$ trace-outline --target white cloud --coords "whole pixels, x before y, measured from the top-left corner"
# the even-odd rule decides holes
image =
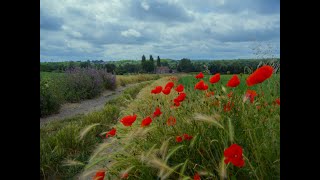
[[[146,3],[148,2],[143,1],[142,3],[141,1],[141,7],[147,11],[148,11],[150,6]]]
[[[125,37],[140,37],[141,35],[139,32],[133,29],[129,29],[125,31],[120,32],[122,33],[120,34]]]

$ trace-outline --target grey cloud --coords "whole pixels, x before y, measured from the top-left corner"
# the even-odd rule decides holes
[[[186,11],[183,7],[179,6],[176,4],[168,4],[170,3],[163,1],[159,1],[152,0],[148,1],[132,1],[130,9],[130,12],[132,16],[140,20],[154,21],[173,22],[189,22],[193,20],[194,18],[186,12]]]
[[[162,58],[169,58],[180,59],[184,57],[195,59],[205,58],[209,59],[240,58],[253,56],[250,45],[253,41],[268,42],[278,48],[276,55],[280,54],[279,46],[280,42],[279,37],[280,29],[279,2],[275,0],[267,1],[261,1],[245,0],[241,1],[225,0],[202,0],[196,2],[192,0],[131,0],[112,0],[104,2],[91,0],[89,6],[87,1],[79,1],[76,5],[66,2],[63,6],[61,0],[54,1],[43,1],[40,10],[40,57],[49,59],[53,57],[63,60],[70,58],[77,59],[95,58],[110,59],[140,59],[142,54],[149,54],[158,55]]]
[[[62,19],[58,17],[52,16],[48,14],[44,11],[40,9],[40,29],[53,30],[59,30],[61,27],[63,23],[63,21]]]

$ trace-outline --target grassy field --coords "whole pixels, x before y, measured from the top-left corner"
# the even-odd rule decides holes
[[[169,77],[161,78],[149,86],[141,90],[136,99],[129,104],[126,108],[120,111],[118,120],[128,115],[137,114],[137,119],[130,128],[120,123],[115,124],[117,135],[99,145],[86,163],[82,177],[92,177],[99,170],[105,170],[107,179],[116,179],[126,174],[132,179],[193,179],[196,173],[203,179],[280,179],[280,107],[274,100],[280,97],[280,75],[274,75],[263,83],[248,88],[245,83],[247,75],[239,76],[241,83],[236,88],[225,87],[231,75],[223,75],[218,83],[210,84],[208,80],[209,75],[205,75],[204,82],[209,85],[208,91],[195,90],[194,86],[199,81],[193,76],[186,76],[173,81],[175,85],[169,95],[159,94],[150,94],[151,90],[157,86],[165,86],[167,82],[172,81]],[[233,144],[241,146],[243,153],[244,167],[239,167],[224,162],[225,158],[224,151]],[[173,100],[179,94],[173,89],[179,84],[183,84],[186,97],[179,107],[174,107]],[[252,103],[244,97],[247,89],[255,90],[258,94]],[[148,116],[152,117],[152,123],[146,127],[140,126],[142,120]],[[151,116],[157,107],[160,107],[162,114],[158,117]],[[177,122],[171,126],[167,125],[171,115]],[[193,136],[191,140],[184,138],[184,133]],[[232,105],[229,112],[226,106],[230,101]],[[209,91],[215,92],[213,96],[206,96]],[[177,136],[182,136],[182,142],[177,141]],[[110,151],[113,147],[121,147],[111,152]],[[105,128],[101,133],[111,129]],[[232,97],[227,96],[232,91]],[[85,137],[93,135],[87,133]]]
[[[110,128],[114,124],[119,117],[120,110],[133,100],[140,90],[151,82],[144,82],[127,89],[119,96],[106,104],[103,110],[91,113],[85,116],[81,115],[73,118],[57,121],[49,122],[40,128],[40,175],[42,179],[47,179],[50,177],[56,179],[71,179],[81,171],[83,167],[82,165],[74,166],[67,166],[68,162],[64,160],[69,159],[79,161],[86,162],[95,147],[95,145],[102,142],[102,138],[98,134],[105,130]],[[95,125],[88,135],[81,139],[79,137],[84,128],[94,123]]]

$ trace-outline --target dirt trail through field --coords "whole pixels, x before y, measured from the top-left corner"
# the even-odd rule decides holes
[[[133,86],[140,83],[137,83],[133,84],[128,84],[127,86],[123,87],[122,86],[113,91],[109,90],[104,91],[99,97],[93,99],[85,100],[81,102],[77,103],[69,103],[63,104],[58,114],[53,114],[49,116],[41,118],[40,119],[40,127],[47,122],[54,120],[60,120],[66,118],[67,118],[80,114],[87,114],[87,113],[99,110],[103,108],[106,102],[116,97],[121,94],[122,91],[131,86]]]

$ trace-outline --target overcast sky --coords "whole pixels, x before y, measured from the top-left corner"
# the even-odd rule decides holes
[[[224,59],[253,58],[257,57],[252,49],[261,46],[263,50],[269,45],[273,51],[269,55],[280,57],[280,0],[275,0],[40,0],[40,61],[88,60],[101,60],[140,59],[144,53],[148,59],[150,54],[163,58],[180,59],[184,58],[197,59]]]

